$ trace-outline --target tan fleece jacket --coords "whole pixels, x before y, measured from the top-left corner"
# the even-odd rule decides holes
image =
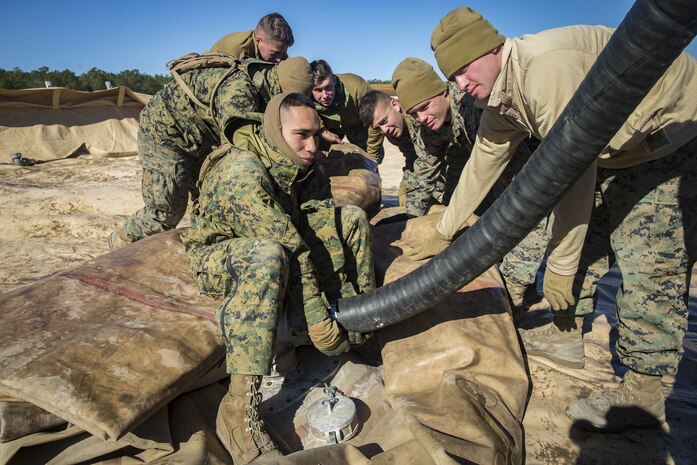
[[[226,35],[220,39],[211,47],[211,51],[225,52],[237,58],[245,57],[254,58],[259,58],[258,53],[254,39],[254,30],[246,30],[248,31],[233,32]]]
[[[544,139],[614,31],[603,26],[571,26],[506,40],[502,50],[502,68],[488,101],[481,104],[484,108],[476,142],[450,203],[437,227],[438,231],[446,237],[453,237],[476,208],[509,162],[519,142],[529,135]],[[696,136],[694,127],[680,123],[697,120],[697,63],[692,56],[682,53],[643,100],[599,156],[597,164],[603,168],[620,169],[667,156]],[[595,163],[554,209],[555,220],[548,252],[548,265],[552,271],[564,275],[574,274],[577,269],[593,203],[596,174]]]

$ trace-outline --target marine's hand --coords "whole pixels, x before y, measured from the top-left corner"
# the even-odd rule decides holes
[[[337,322],[328,317],[312,325],[308,329],[308,334],[314,346],[324,354],[330,356],[335,356],[347,351],[350,349],[350,342],[342,332]]]
[[[565,310],[570,306],[575,305],[575,300],[572,291],[574,279],[574,275],[560,275],[547,268],[544,275],[543,290],[544,297],[549,303],[552,310],[557,311]]]
[[[350,331],[350,329],[347,333],[349,342],[351,347],[355,347],[363,345],[368,339],[372,337],[373,333],[372,332],[368,333],[362,333],[355,331]]]
[[[420,260],[437,255],[446,248],[448,247],[452,240],[442,235],[436,230],[431,236],[423,240],[414,243],[409,246],[411,247],[404,252],[406,256],[413,260]]]
[[[331,143],[341,143],[342,138],[341,138],[337,135],[326,129],[324,129],[320,134],[322,138]]]

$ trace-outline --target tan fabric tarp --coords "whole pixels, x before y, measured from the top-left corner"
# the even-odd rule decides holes
[[[218,304],[212,299],[199,295],[191,277],[186,258],[176,232],[140,241],[137,246],[111,253],[0,296],[2,356],[0,360],[0,396],[8,396],[34,404],[103,439],[117,439],[133,428],[147,414],[171,400],[190,379],[203,375],[222,355],[217,327],[212,318]]]
[[[187,389],[190,382],[213,366],[221,355],[217,328],[209,320],[214,303],[196,294],[176,232],[158,235],[4,295],[0,304],[3,324],[0,334],[7,356],[0,359],[1,394],[38,405],[75,425],[52,433],[36,433],[0,445],[1,463],[38,453],[53,457],[51,463],[77,463],[120,450],[125,454],[146,463],[170,463],[202,463],[217,453],[217,446],[208,445],[196,452],[201,461],[192,461],[180,443],[173,443],[172,425],[164,404]],[[458,463],[452,456],[493,463],[521,463],[522,431],[520,426],[527,389],[527,379],[512,322],[505,306],[497,272],[492,271],[426,314],[377,333],[373,342],[381,348],[384,376],[374,367],[346,364],[332,382],[349,395],[360,399],[369,406],[360,434],[351,441],[358,449],[344,448],[309,453],[332,457],[336,464],[364,463],[371,457],[379,464],[391,458],[421,457],[423,464]],[[399,248],[388,245],[399,237],[403,224],[382,226],[376,231],[379,269],[387,270],[386,281],[396,278],[418,265],[399,256]],[[287,438],[306,435],[302,399],[266,419],[284,444],[294,444]],[[355,374],[374,373],[376,389],[361,393]],[[214,417],[211,413],[199,433],[211,441]],[[286,457],[284,463],[307,463],[308,451]],[[481,334],[496,335],[482,345]],[[405,232],[412,235],[423,228],[409,227]],[[363,445],[376,443],[380,449],[363,449]],[[208,392],[214,397],[222,395],[219,390]],[[81,429],[93,434],[83,438]]]
[[[149,98],[148,95],[136,93],[125,87],[117,87],[107,90],[88,92],[76,91],[65,88],[47,88],[14,90],[0,89],[0,163],[10,163],[13,153],[20,153],[27,158],[44,161],[81,155],[90,155],[94,157],[113,157],[137,154],[136,139],[140,112]]]

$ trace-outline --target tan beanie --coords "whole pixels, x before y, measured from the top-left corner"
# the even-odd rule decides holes
[[[468,7],[461,7],[452,11],[442,19],[434,29],[431,36],[431,47],[435,54],[436,60],[441,71],[448,80],[460,69],[494,49],[505,41],[505,36],[499,34],[495,28],[477,12]]]
[[[297,92],[309,96],[313,85],[313,77],[309,62],[304,57],[294,57],[281,61],[277,66],[277,71],[282,92]]]
[[[447,89],[447,84],[439,77],[430,64],[418,58],[409,57],[403,60],[395,69],[392,76],[392,84],[395,89],[398,98],[403,109],[407,111],[416,105],[439,94]]]
[[[276,95],[270,99],[263,116],[262,125],[262,129],[267,141],[279,151],[285,155],[296,165],[302,170],[307,170],[306,166],[289,145],[283,136],[280,114],[280,107],[283,101],[289,96],[290,92],[285,92]]]

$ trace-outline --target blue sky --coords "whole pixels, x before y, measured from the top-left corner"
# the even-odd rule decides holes
[[[228,32],[253,29],[260,17],[275,10],[283,14],[293,28],[296,42],[289,52],[290,56],[301,55],[310,60],[321,58],[326,59],[337,73],[352,72],[369,79],[389,79],[395,66],[406,56],[416,56],[435,64],[429,45],[430,33],[440,19],[455,7],[468,5],[481,12],[501,33],[510,37],[571,24],[601,24],[616,27],[634,2],[627,0],[559,0],[552,2],[539,0],[498,0],[461,2],[448,0],[394,1],[383,2],[358,0],[270,1],[202,0],[185,2],[154,0],[90,1],[0,0],[0,68],[31,70],[44,66],[54,70],[69,69],[79,74],[95,67],[111,72],[134,69],[151,74],[164,74],[166,62],[191,51],[206,51],[215,41]],[[694,40],[687,50],[697,56],[697,44]]]

